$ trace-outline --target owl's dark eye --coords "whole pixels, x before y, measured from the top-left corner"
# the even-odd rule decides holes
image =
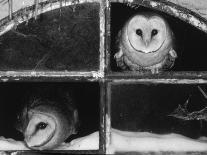
[[[137,35],[142,36],[142,30],[141,29],[137,29],[136,32]]]
[[[154,29],[153,29],[151,33],[152,36],[154,36],[158,34],[158,30]]]
[[[42,130],[46,128],[47,126],[47,124],[43,122],[40,122],[37,126],[36,128]]]

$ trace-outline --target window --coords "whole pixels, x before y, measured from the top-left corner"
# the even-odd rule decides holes
[[[46,1],[44,2],[37,2],[36,7],[31,2],[30,6],[21,9],[16,12],[12,13],[12,20],[7,17],[1,20],[1,35],[0,56],[1,62],[0,67],[1,73],[1,81],[6,83],[1,83],[2,100],[1,109],[1,123],[1,135],[4,137],[2,141],[1,149],[22,154],[35,153],[42,153],[34,150],[29,151],[24,148],[18,147],[13,147],[4,143],[9,137],[17,141],[23,141],[24,138],[21,132],[17,130],[16,123],[21,115],[21,111],[30,103],[31,99],[44,100],[48,100],[52,102],[57,102],[63,106],[62,102],[69,102],[64,99],[68,94],[74,103],[78,113],[77,134],[70,136],[65,142],[69,142],[74,139],[86,136],[94,132],[100,131],[100,148],[98,139],[97,143],[97,147],[91,149],[81,150],[49,150],[43,152],[54,153],[98,153],[104,152],[105,143],[104,132],[104,127],[100,128],[104,122],[104,105],[102,97],[104,85],[100,79],[103,77],[104,38],[103,40],[104,29],[100,21],[103,21],[104,16],[100,16],[103,12],[103,4],[98,1],[90,2],[71,3],[70,1]],[[16,1],[12,1],[13,9],[17,9]]]
[[[148,133],[140,138],[154,138],[156,143],[160,140],[171,138],[177,138],[189,142],[195,142],[195,149],[189,150],[185,147],[184,152],[203,152],[207,150],[197,149],[206,146],[207,129],[206,108],[206,73],[207,65],[205,60],[207,23],[204,13],[207,9],[207,5],[199,11],[192,7],[192,0],[187,3],[174,1],[136,0],[132,1],[112,0],[108,1],[90,0],[77,1],[63,0],[24,2],[20,7],[15,0],[10,0],[2,5],[5,11],[1,14],[7,12],[6,17],[0,20],[0,92],[2,97],[0,107],[0,136],[4,137],[3,141],[9,138],[22,142],[24,138],[14,125],[18,121],[19,113],[29,102],[31,98],[39,97],[60,103],[65,102],[64,97],[69,93],[78,112],[78,133],[69,137],[65,142],[69,144],[73,140],[83,137],[87,139],[91,134],[96,136],[98,147],[86,147],[82,149],[35,150],[1,149],[10,153],[14,152],[18,154],[41,153],[91,154],[124,153],[142,153],[147,151],[145,150],[134,148],[127,144],[128,148],[120,147],[123,145],[116,141],[116,135],[121,135],[121,140],[128,140],[133,144],[139,141],[138,146],[142,146],[142,142],[136,139],[137,134]],[[140,71],[124,70],[116,64],[115,54],[119,51],[120,30],[124,27],[126,22],[135,15],[143,12],[152,12],[159,15],[165,19],[173,33],[174,47],[177,57],[171,69],[159,73]],[[170,149],[162,151],[167,153],[174,151]],[[156,152],[161,150],[152,149],[148,152]],[[168,134],[163,139],[162,134]],[[99,132],[99,135],[93,134]]]

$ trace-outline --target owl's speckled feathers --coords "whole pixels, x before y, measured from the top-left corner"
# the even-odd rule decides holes
[[[118,41],[119,51],[113,56],[116,60],[118,66],[124,70],[129,69],[133,71],[144,71],[149,70],[153,73],[157,73],[162,70],[167,70],[173,67],[176,57],[177,59],[177,54],[173,48],[173,33],[170,28],[167,22],[160,16],[150,12],[145,13],[141,13],[134,16],[128,20],[118,35]]]

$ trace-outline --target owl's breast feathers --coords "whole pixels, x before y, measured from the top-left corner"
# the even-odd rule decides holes
[[[173,67],[175,60],[177,57],[177,55],[173,48],[168,46],[163,52],[161,48],[160,51],[149,53],[145,53],[134,51],[130,51],[123,45],[125,44],[121,44],[119,48],[119,52],[116,53],[115,57],[117,65],[118,66],[124,70],[129,69],[133,71],[137,71],[154,70],[152,69],[161,70],[167,70]]]

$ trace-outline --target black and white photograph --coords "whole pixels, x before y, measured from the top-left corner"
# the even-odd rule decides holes
[[[166,155],[207,155],[207,63],[206,59],[207,45],[207,0],[201,0],[57,0],[0,0],[0,147],[0,155],[87,154]]]

